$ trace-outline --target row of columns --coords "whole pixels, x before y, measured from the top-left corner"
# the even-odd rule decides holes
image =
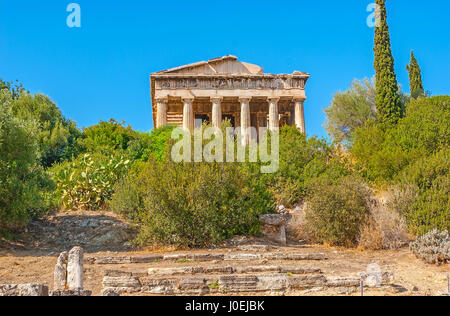
[[[187,130],[192,130],[194,126],[193,98],[183,98],[183,128]],[[280,99],[278,96],[274,98],[268,98],[269,108],[269,130],[274,130],[279,128],[279,118],[278,103]],[[243,97],[238,99],[241,105],[241,129],[246,130],[251,127],[250,112],[250,102],[251,98],[247,97]],[[305,126],[304,109],[304,99],[299,98],[294,100],[295,106],[295,122],[296,126],[302,133],[306,132]],[[220,128],[222,121],[222,114],[221,103],[223,99],[222,97],[211,97],[212,107],[212,126]],[[166,98],[156,99],[157,103],[157,127],[161,127],[167,125],[167,107],[168,99]]]

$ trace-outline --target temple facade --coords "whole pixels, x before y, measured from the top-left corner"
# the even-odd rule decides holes
[[[304,100],[306,100],[305,87],[310,75],[303,72],[296,71],[291,74],[265,74],[262,68],[256,65],[238,61],[236,56],[227,56],[219,58],[178,67],[150,74],[153,121],[155,127],[161,127],[168,124],[174,124],[191,131],[200,122],[210,123],[214,126],[219,127],[224,119],[230,120],[233,126],[246,130],[250,127],[268,127],[271,131],[285,124],[294,125],[305,134]]]

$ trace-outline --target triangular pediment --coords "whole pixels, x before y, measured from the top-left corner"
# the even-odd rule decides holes
[[[234,74],[232,75],[259,74],[263,74],[263,69],[259,66],[238,61],[237,57],[229,55],[223,57],[186,65],[174,68],[159,72],[157,74],[189,75],[227,75]]]

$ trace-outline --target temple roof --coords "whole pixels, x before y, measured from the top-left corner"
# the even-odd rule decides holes
[[[245,74],[252,75],[263,74],[263,69],[259,66],[243,62],[240,62],[236,56],[228,55],[223,57],[211,59],[207,61],[203,61],[177,67],[155,73],[152,75],[218,75],[233,74],[240,75]]]

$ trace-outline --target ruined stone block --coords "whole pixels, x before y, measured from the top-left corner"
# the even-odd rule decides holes
[[[54,290],[66,290],[67,282],[67,273],[68,257],[69,253],[68,252],[64,252],[59,255],[59,256],[56,263],[54,273]]]
[[[228,276],[220,276],[218,283],[220,288],[220,291],[225,293],[230,292],[253,292],[257,291],[257,287],[258,279],[255,275],[230,275]]]
[[[102,283],[104,288],[108,287],[117,288],[140,288],[141,284],[139,278],[136,277],[124,276],[113,277],[109,276],[105,276]]]
[[[48,286],[41,284],[14,284],[12,285],[0,285],[0,296],[13,296],[32,297],[49,296],[49,291]]]
[[[285,215],[275,214],[260,215],[260,221],[262,225],[263,230],[263,234],[265,237],[282,245],[287,245],[286,236],[286,219]]]
[[[92,295],[92,293],[91,291],[79,290],[55,290],[50,293],[50,296],[57,297],[88,297]]]
[[[67,276],[67,288],[70,290],[83,290],[83,281],[84,277],[83,264],[84,258],[83,260],[84,252],[81,247],[75,247],[68,253]]]
[[[327,282],[327,280],[325,276],[320,274],[321,275],[303,275],[289,276],[287,279],[289,288],[294,289],[304,289],[324,286]]]

